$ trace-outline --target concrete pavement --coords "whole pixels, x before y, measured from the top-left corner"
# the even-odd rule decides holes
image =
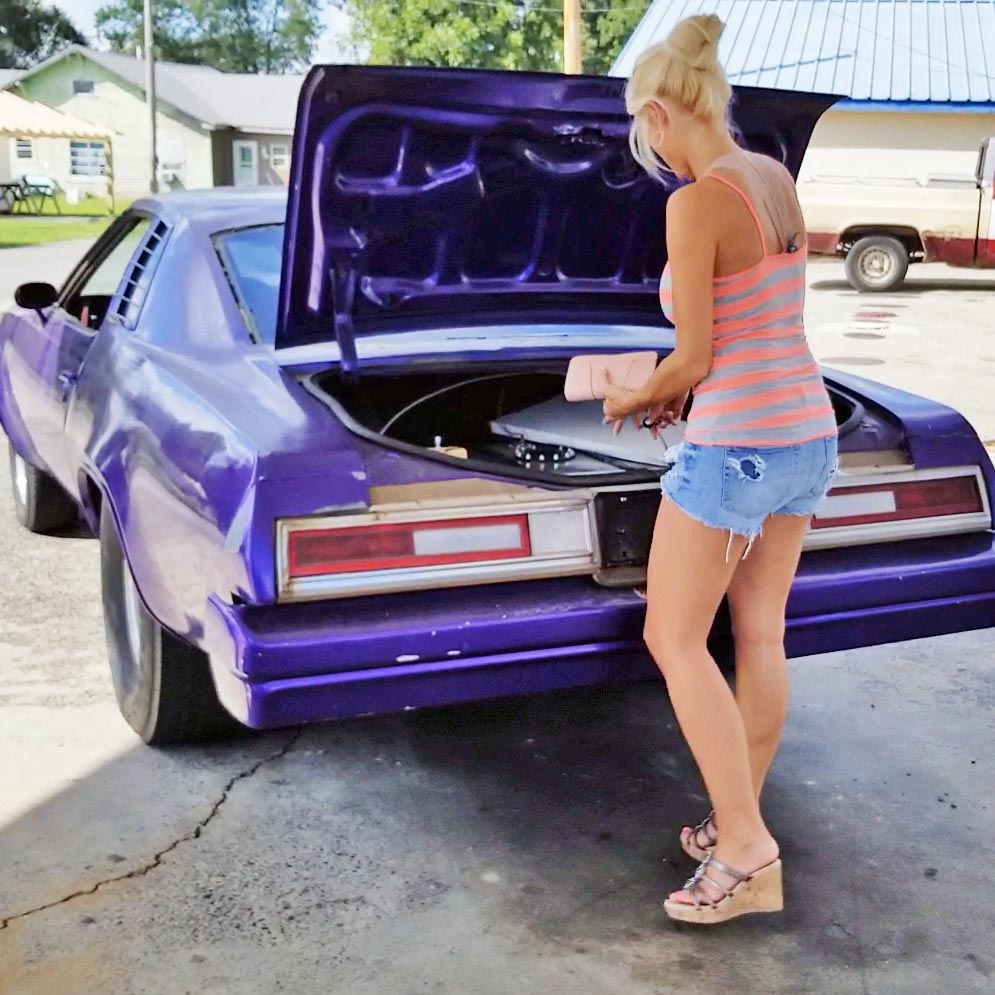
[[[821,363],[940,401],[963,412],[986,442],[995,442],[995,271],[960,270],[940,264],[918,264],[912,267],[906,285],[891,294],[857,294],[845,281],[841,261],[813,258],[808,269],[809,286],[806,305],[806,329],[815,356]]]
[[[0,310],[6,309],[12,300],[15,288],[23,282],[48,282],[59,287],[94,240],[71,240],[24,247],[0,249]]]

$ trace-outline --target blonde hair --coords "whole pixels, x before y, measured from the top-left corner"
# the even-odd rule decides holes
[[[650,103],[664,97],[673,99],[697,117],[714,122],[725,121],[732,91],[718,60],[718,43],[725,24],[713,14],[692,16],[678,22],[666,39],[647,48],[637,59],[625,90],[626,110],[632,118],[629,140],[633,156],[652,177],[659,179],[661,170],[668,170],[667,166],[653,149],[648,132],[649,122],[640,112]]]

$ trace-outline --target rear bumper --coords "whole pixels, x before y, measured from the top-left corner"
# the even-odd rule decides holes
[[[645,603],[631,590],[607,590],[585,577],[268,607],[234,606],[212,600],[205,636],[217,689],[227,708],[245,725],[262,728],[587,685],[619,684],[653,678],[657,673],[641,642]],[[805,554],[789,602],[786,646],[791,657],[995,626],[995,547],[991,533]]]

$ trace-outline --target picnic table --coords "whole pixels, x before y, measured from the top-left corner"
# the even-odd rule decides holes
[[[6,206],[10,213],[41,214],[47,199],[55,208],[57,215],[62,213],[55,195],[58,188],[57,183],[48,177],[37,177],[25,175],[16,180],[0,183],[0,206]]]

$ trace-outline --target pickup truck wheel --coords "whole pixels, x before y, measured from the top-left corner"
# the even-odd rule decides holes
[[[207,656],[166,629],[149,612],[141,599],[122,549],[113,518],[105,502],[102,509],[100,527],[102,592],[107,648],[116,699],[123,717],[145,742],[152,745],[200,741],[230,734],[241,727],[220,705],[211,677]]]
[[[33,466],[17,454],[12,445],[8,442],[10,470],[16,518],[21,525],[34,533],[47,534],[69,526],[75,522],[78,514],[76,506],[60,485],[44,472]]]
[[[894,289],[904,281],[910,262],[909,253],[904,244],[897,239],[889,236],[869,236],[860,239],[850,248],[845,259],[845,271],[849,284],[860,292],[882,292]]]

